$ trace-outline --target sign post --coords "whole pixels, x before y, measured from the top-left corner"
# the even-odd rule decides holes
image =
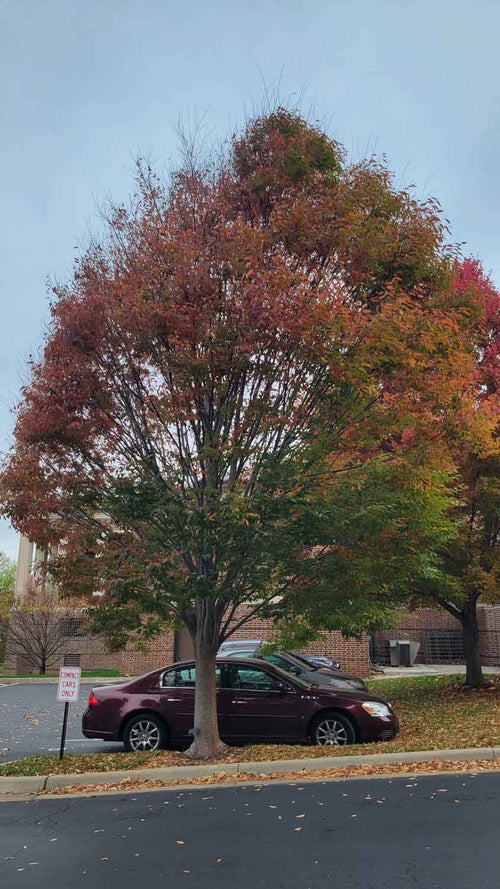
[[[66,736],[69,707],[69,703],[78,701],[81,675],[81,667],[64,666],[60,668],[57,692],[57,700],[65,703],[60,748],[59,759],[63,760]]]

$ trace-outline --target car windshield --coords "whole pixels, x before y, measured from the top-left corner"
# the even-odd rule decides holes
[[[286,682],[291,682],[297,686],[305,690],[309,690],[311,688],[311,684],[298,677],[294,674],[292,675],[275,664],[273,664],[273,667],[280,675]]]
[[[310,671],[314,671],[315,669],[311,663],[300,657],[295,655],[288,652],[284,653],[279,651],[279,655],[283,657],[289,663],[294,664],[302,670],[306,669]]]

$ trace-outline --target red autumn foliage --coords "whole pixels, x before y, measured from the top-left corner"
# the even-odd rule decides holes
[[[465,265],[456,274],[454,253],[445,246],[445,228],[435,202],[419,203],[409,191],[397,190],[386,167],[374,160],[348,167],[340,146],[293,114],[281,110],[249,125],[224,168],[206,173],[183,169],[164,187],[149,170],[140,169],[138,196],[130,209],[116,208],[109,216],[107,241],[88,250],[67,287],[57,287],[43,359],[35,368],[18,410],[14,447],[2,476],[2,501],[15,526],[40,544],[64,544],[59,570],[66,581],[89,575],[104,590],[113,633],[121,638],[137,630],[157,631],[164,620],[183,621],[192,634],[199,663],[212,664],[217,646],[241,603],[251,603],[247,614],[272,614],[286,607],[286,595],[275,601],[291,576],[300,584],[310,561],[299,532],[314,499],[328,484],[329,474],[408,447],[426,449],[456,427],[458,407],[472,429],[476,421],[476,355],[472,342],[486,310],[481,302],[489,287]],[[215,744],[216,725],[205,704],[216,691],[205,684],[203,718],[209,746]],[[494,345],[486,344],[482,361],[485,382],[494,374]]]

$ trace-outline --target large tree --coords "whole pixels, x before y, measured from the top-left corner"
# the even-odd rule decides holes
[[[421,584],[422,600],[436,603],[455,617],[462,626],[466,664],[465,687],[479,687],[485,684],[481,661],[481,649],[477,610],[478,603],[500,603],[500,459],[498,455],[482,458],[470,451],[460,463],[460,472],[453,479],[456,496],[456,504],[453,510],[455,518],[455,534],[441,553],[443,576],[441,585],[428,581]]]
[[[472,320],[468,333],[475,366],[469,381],[470,398],[457,400],[456,409],[443,424],[441,435],[423,455],[418,449],[392,449],[393,460],[385,468],[376,491],[373,487],[380,475],[380,467],[364,467],[356,482],[356,492],[347,496],[351,518],[362,508],[350,546],[341,548],[342,558],[329,582],[333,602],[340,592],[339,583],[351,588],[360,582],[364,607],[357,610],[361,618],[368,609],[367,600],[371,601],[376,615],[380,604],[416,607],[423,605],[442,608],[458,620],[462,627],[466,662],[465,688],[484,685],[477,608],[479,602],[500,603],[500,296],[477,260],[466,259],[454,264],[450,298],[458,293],[461,304],[466,291]],[[399,526],[401,552],[411,556],[406,565],[408,572],[403,584],[394,583],[393,559],[399,555],[392,536]],[[376,552],[385,545],[385,559],[379,560]],[[316,610],[316,619],[324,622],[326,616]],[[398,515],[398,523],[390,518],[395,509]],[[405,431],[406,436],[412,436],[410,425]],[[385,579],[389,567],[389,584]],[[299,607],[307,607],[305,600]]]
[[[448,482],[454,501],[448,513],[454,526],[445,547],[433,546],[441,565],[440,580],[422,580],[416,601],[436,603],[455,617],[462,625],[466,663],[465,687],[478,687],[484,684],[477,611],[478,602],[500,603],[500,295],[477,260],[468,259],[456,265],[452,290],[461,294],[468,293],[471,306],[475,306],[473,326],[470,333],[476,361],[476,371],[471,381],[474,397],[467,409],[458,412],[449,444],[453,463]]]
[[[333,549],[349,531],[330,502],[335,480],[408,445],[424,451],[456,410],[457,398],[466,399],[473,362],[467,333],[472,323],[467,293],[450,295],[452,256],[444,244],[444,227],[434,202],[419,203],[409,192],[396,189],[385,166],[374,160],[347,166],[341,146],[293,113],[281,110],[250,123],[220,166],[197,170],[189,163],[164,184],[139,164],[138,193],[129,207],[116,207],[108,214],[106,238],[90,247],[67,286],[57,287],[43,358],[34,368],[17,414],[16,443],[3,472],[3,502],[15,525],[42,545],[53,547],[52,566],[63,588],[81,592],[85,584],[104,593],[98,612],[101,629],[118,645],[130,636],[154,637],[166,623],[183,623],[192,635],[197,663],[193,755],[211,755],[220,748],[215,709],[215,654],[222,639],[257,615],[285,622],[296,613],[297,591],[307,589],[310,602],[322,596]]]

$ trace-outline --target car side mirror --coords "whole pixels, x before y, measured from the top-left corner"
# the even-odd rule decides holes
[[[284,693],[290,691],[289,687],[283,682],[278,680],[274,683],[273,687],[275,691],[279,691],[280,693]]]

